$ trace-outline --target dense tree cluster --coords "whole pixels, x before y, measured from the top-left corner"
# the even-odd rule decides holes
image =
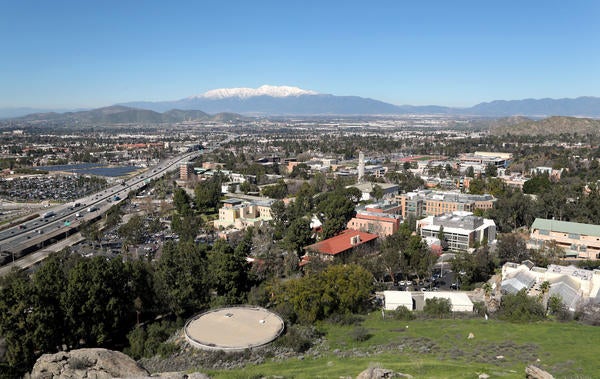
[[[12,272],[0,281],[0,334],[6,338],[7,348],[7,362],[10,369],[21,373],[29,369],[39,352],[57,352],[65,346],[71,348],[82,346],[114,346],[125,343],[124,336],[138,321],[149,319],[161,314],[171,314],[178,317],[184,317],[214,304],[228,304],[244,302],[248,291],[253,282],[249,277],[249,267],[245,259],[247,252],[239,245],[235,250],[225,242],[219,242],[213,248],[184,241],[179,243],[168,242],[164,247],[157,265],[141,260],[123,262],[120,258],[108,260],[104,257],[84,258],[67,252],[55,253],[45,260],[43,265],[30,277],[21,272]],[[152,336],[152,330],[135,332]],[[216,292],[216,296],[210,296],[211,289]]]
[[[281,284],[278,288],[274,289],[274,302],[278,305],[278,309],[288,316],[302,323],[311,323],[317,320],[323,319],[337,313],[355,313],[366,309],[373,282],[373,275],[359,265],[333,265],[328,267],[322,272],[296,279],[292,279]],[[291,311],[284,311],[287,306],[291,306]]]

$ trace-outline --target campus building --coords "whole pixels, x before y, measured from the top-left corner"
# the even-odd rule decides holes
[[[415,217],[432,216],[436,216],[447,213],[456,212],[473,212],[477,209],[486,210],[492,208],[496,199],[492,196],[487,194],[481,195],[465,194],[457,192],[424,190],[420,190],[397,195],[397,198],[401,208],[401,215],[405,218],[411,215]]]
[[[239,199],[228,199],[223,201],[223,205],[219,210],[219,219],[214,221],[214,228],[229,228],[244,229],[249,226],[258,226],[262,221],[272,221],[271,206],[276,200],[269,199],[258,201],[246,201]]]
[[[600,258],[600,225],[596,225],[536,218],[531,227],[529,245],[536,248],[541,248],[547,243],[554,241],[559,247],[563,248],[567,256],[589,259],[596,259]]]
[[[453,213],[437,216],[431,216],[417,221],[417,228],[422,238],[433,237],[438,237],[442,234],[450,250],[465,251],[472,247],[477,243],[490,243],[496,239],[496,226],[493,220],[475,216],[470,212],[453,212]]]
[[[348,229],[356,230],[376,234],[379,236],[388,236],[396,232],[400,225],[402,217],[399,214],[400,209],[398,204],[393,203],[380,203],[369,205],[363,209],[357,210],[356,216],[349,221],[347,225]]]
[[[305,247],[306,256],[302,258],[304,262],[308,261],[311,255],[316,255],[325,260],[342,259],[359,246],[372,244],[378,237],[378,235],[360,231],[347,229],[338,235]]]
[[[461,166],[478,165],[484,167],[491,164],[498,168],[507,167],[510,162],[512,158],[512,153],[492,152],[487,152],[477,151],[473,153],[469,153],[461,154],[459,158]]]
[[[549,286],[547,296],[558,296],[570,311],[574,311],[579,307],[587,303],[600,303],[600,270],[588,270],[572,266],[550,265],[546,268],[534,266],[532,262],[525,261],[520,264],[511,262],[507,262],[502,268],[502,275],[501,290],[505,293],[514,294],[522,290],[526,291],[528,295],[536,297],[542,295],[542,283],[547,282]]]

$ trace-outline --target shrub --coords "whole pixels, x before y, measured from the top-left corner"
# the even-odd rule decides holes
[[[136,359],[143,357],[150,357],[158,353],[163,356],[169,355],[173,348],[172,346],[166,346],[165,342],[177,329],[179,325],[175,322],[171,322],[167,320],[163,320],[163,321],[150,324],[146,327],[138,327],[131,331],[127,336],[129,343],[129,347],[125,349],[126,353]]]
[[[179,348],[177,344],[169,342],[163,342],[158,346],[157,353],[159,355],[163,358],[166,358],[174,354]]]
[[[433,298],[431,299],[427,299],[425,305],[423,309],[423,313],[429,316],[440,318],[448,317],[452,314],[451,309],[451,304],[449,300],[444,298]]]
[[[358,342],[362,342],[367,340],[372,336],[366,328],[362,326],[357,326],[359,327],[355,327],[351,332],[350,335],[353,340]]]
[[[474,302],[473,305],[473,312],[480,316],[485,316],[483,315],[487,314],[487,308],[484,302]]]
[[[291,349],[295,352],[300,353],[304,352],[310,348],[314,340],[320,336],[314,327],[295,325],[289,327],[286,331],[285,335],[281,336],[276,342],[277,345]]]
[[[398,306],[394,311],[390,312],[390,316],[394,319],[399,320],[405,320],[407,321],[416,319],[416,315],[410,310],[405,306]]]
[[[575,319],[576,319],[585,324],[596,326],[600,326],[600,304],[588,304],[578,309],[575,315]]]
[[[573,319],[573,315],[563,303],[561,298],[556,295],[552,295],[548,300],[548,313],[554,316],[557,320],[562,321],[570,321]]]
[[[347,325],[354,325],[358,326],[364,321],[364,317],[355,314],[351,314],[347,313],[343,314],[336,313],[329,318],[329,322],[335,324],[344,326]]]
[[[507,294],[503,296],[499,310],[498,317],[501,319],[512,322],[529,322],[543,320],[545,317],[545,312],[544,308],[537,298],[528,296],[524,289],[515,294]]]

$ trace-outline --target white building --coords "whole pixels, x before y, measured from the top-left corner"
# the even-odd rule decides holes
[[[395,310],[400,306],[404,306],[408,309],[422,311],[427,299],[439,298],[446,299],[450,302],[452,312],[473,312],[473,304],[465,292],[453,291],[429,292],[389,291],[384,291],[384,310]]]
[[[496,239],[496,226],[493,220],[475,216],[471,212],[457,211],[452,213],[439,216],[430,216],[424,219],[417,221],[417,227],[422,238],[431,237],[439,237],[441,229],[445,240],[451,250],[465,251],[472,247],[475,243],[490,243]]]

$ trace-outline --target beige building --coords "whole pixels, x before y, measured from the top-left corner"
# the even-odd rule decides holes
[[[531,227],[529,244],[533,247],[541,248],[545,244],[553,241],[559,246],[564,249],[567,256],[574,256],[587,259],[596,259],[600,258],[600,225],[596,225],[579,223],[536,218]]]
[[[271,207],[274,201],[273,199],[269,199],[260,201],[246,201],[239,199],[229,199],[224,201],[224,205],[219,210],[219,219],[214,221],[214,228],[229,228],[244,229],[249,226],[257,226],[262,222],[272,220]]]
[[[473,212],[477,209],[487,210],[492,208],[496,199],[492,196],[487,194],[483,195],[477,195],[465,194],[457,192],[424,190],[416,191],[397,195],[397,200],[400,204],[401,210],[401,215],[406,219],[410,214],[416,217],[429,216],[436,216],[448,213],[457,212]]]

